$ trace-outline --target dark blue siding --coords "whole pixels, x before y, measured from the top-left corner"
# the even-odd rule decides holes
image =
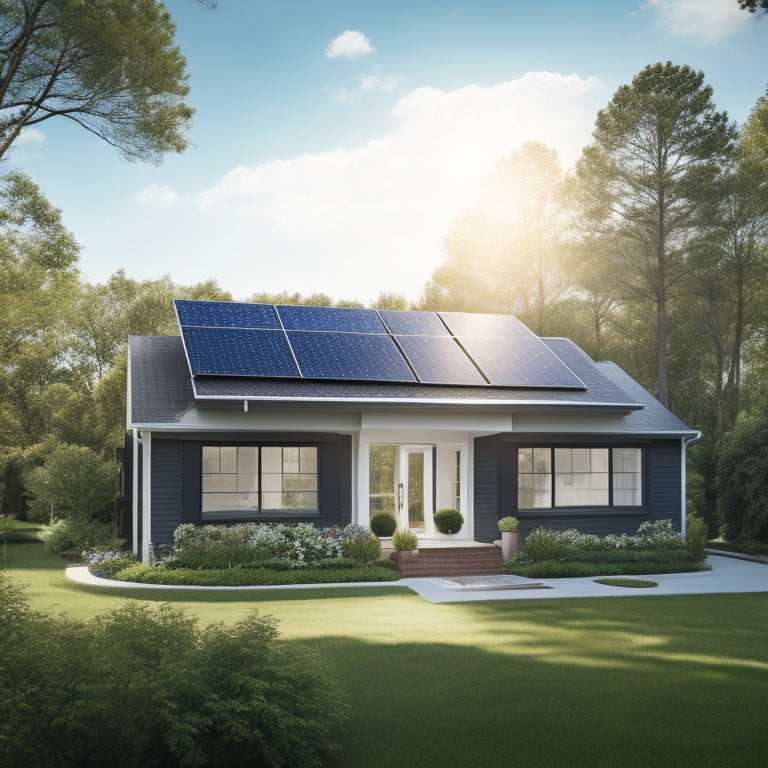
[[[507,435],[497,435],[475,439],[475,538],[479,541],[492,541],[499,537],[495,520],[506,515],[513,515],[519,518],[522,539],[532,530],[540,526],[561,530],[573,528],[583,532],[603,536],[609,533],[634,533],[642,521],[671,519],[677,528],[681,528],[681,445],[678,439],[633,442],[625,440],[616,444],[629,445],[634,444],[641,445],[644,451],[643,490],[643,505],[639,508],[564,508],[525,510],[517,511],[516,466],[516,445],[528,445],[535,441],[522,437]],[[593,438],[583,438],[580,442],[569,438],[568,444],[594,445],[598,442]],[[545,443],[539,434],[535,443],[542,445],[558,444],[557,438]],[[605,445],[605,437],[598,444]]]
[[[181,440],[163,440],[153,439],[151,451],[152,467],[151,499],[152,511],[151,540],[154,545],[168,544],[172,542],[173,531],[181,523],[182,497],[182,457]]]
[[[498,436],[494,435],[475,439],[474,444],[474,540],[489,543],[500,537],[496,523],[499,517],[499,441]]]

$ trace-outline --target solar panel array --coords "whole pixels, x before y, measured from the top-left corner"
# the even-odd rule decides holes
[[[419,312],[181,300],[174,301],[190,370],[193,376],[251,377],[396,383],[562,389],[586,389],[583,383],[544,343],[513,316],[436,312]]]

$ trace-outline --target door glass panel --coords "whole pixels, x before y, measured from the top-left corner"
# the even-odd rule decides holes
[[[408,527],[416,533],[424,531],[424,453],[420,451],[408,454]]]
[[[392,445],[370,445],[369,450],[369,511],[371,516],[380,512],[385,512],[397,518],[395,486],[395,471],[397,447]]]

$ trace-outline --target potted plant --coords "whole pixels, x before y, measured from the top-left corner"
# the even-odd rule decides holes
[[[433,515],[433,519],[436,529],[442,534],[450,535],[457,534],[461,529],[464,521],[463,517],[459,511],[455,509],[440,509]]]
[[[503,560],[508,561],[517,553],[519,538],[519,523],[518,519],[512,516],[506,516],[498,520],[498,528],[501,533],[501,543]]]
[[[397,522],[394,516],[385,512],[380,512],[375,514],[371,517],[369,522],[371,531],[379,537],[391,537],[397,528]]]
[[[418,539],[416,534],[406,529],[398,529],[393,533],[392,540],[392,544],[396,552],[398,562],[407,561],[414,557],[418,554]]]

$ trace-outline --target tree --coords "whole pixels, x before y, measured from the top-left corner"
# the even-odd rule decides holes
[[[564,268],[566,246],[564,213],[560,195],[564,179],[557,153],[538,142],[528,142],[498,164],[493,174],[487,179],[482,199],[459,216],[444,239],[445,259],[435,272],[424,293],[424,308],[448,308],[459,311],[490,311],[515,314],[540,335],[547,330],[552,309],[570,285],[569,276]]]
[[[755,13],[758,9],[762,9],[763,13],[768,12],[768,0],[738,0],[739,7],[743,10],[747,10],[751,13]]]
[[[0,158],[10,147],[23,129],[57,116],[68,118],[109,143],[128,159],[158,161],[165,152],[182,152],[188,144],[184,135],[194,111],[183,102],[189,91],[186,63],[174,41],[175,29],[163,4],[157,0],[0,0]]]
[[[610,242],[614,257],[621,263],[625,286],[655,304],[657,345],[657,398],[667,405],[667,303],[689,272],[686,249],[696,203],[695,190],[707,182],[719,163],[732,149],[736,131],[724,112],[716,112],[710,86],[704,84],[704,74],[669,62],[646,66],[629,84],[621,86],[597,117],[592,144],[585,149],[577,166],[582,201],[593,232]]]

